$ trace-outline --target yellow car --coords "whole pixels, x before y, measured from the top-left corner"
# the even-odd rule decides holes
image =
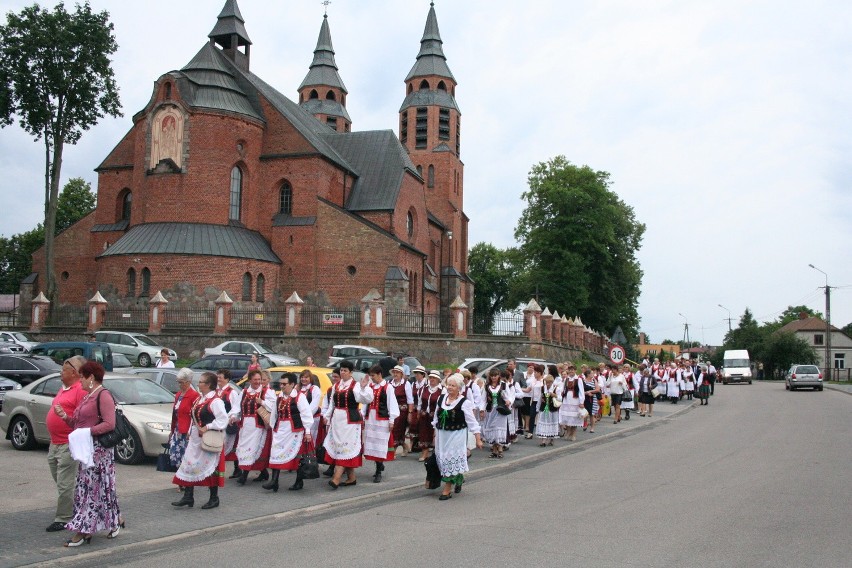
[[[290,372],[299,375],[303,370],[308,369],[318,377],[318,383],[315,382],[320,388],[324,395],[332,385],[331,376],[334,369],[323,367],[291,366],[280,366],[267,369],[270,373],[272,377],[272,384],[276,391],[280,390],[279,382],[282,375],[286,372]],[[244,377],[235,384],[242,387],[248,379]]]

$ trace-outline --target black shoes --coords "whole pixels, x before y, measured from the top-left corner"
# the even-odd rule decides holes
[[[255,482],[265,481],[269,479],[269,474],[267,470],[263,469],[256,477],[251,480]]]
[[[376,466],[375,473],[373,477],[373,483],[377,483],[381,482],[382,478],[382,473],[385,468],[382,462],[376,462]]]
[[[288,490],[293,491],[301,490],[303,487],[303,479],[297,476],[296,480],[293,485],[288,488]]]
[[[208,502],[203,505],[200,509],[207,510],[218,507],[220,503],[218,496],[218,487],[209,487],[210,495]]]
[[[194,487],[190,486],[185,488],[183,495],[183,497],[178,501],[170,503],[176,507],[181,507],[186,506],[190,508],[194,507]]]
[[[65,528],[66,524],[61,522],[55,521],[46,528],[47,533],[48,532],[56,532],[60,531],[65,530]]]
[[[331,465],[322,473],[323,476],[328,477],[332,477],[334,473],[334,467],[335,466]]]
[[[264,483],[262,486],[263,489],[270,490],[277,493],[279,486],[279,480],[280,470],[276,469],[272,469],[272,478],[268,483]]]
[[[242,486],[246,483],[248,475],[248,471],[242,470],[241,469],[240,474],[237,483]]]

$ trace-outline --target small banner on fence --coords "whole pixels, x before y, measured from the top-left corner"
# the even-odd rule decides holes
[[[254,315],[255,322],[256,321],[263,321],[264,319],[264,314],[260,313],[258,313]]]
[[[323,324],[328,325],[340,325],[344,324],[344,314],[331,314],[327,313],[323,315]]]

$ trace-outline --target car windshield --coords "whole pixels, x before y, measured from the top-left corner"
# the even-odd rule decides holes
[[[32,341],[29,337],[22,333],[18,332],[11,333],[17,341]]]
[[[260,353],[274,353],[274,351],[267,346],[261,343],[258,343],[254,345],[256,345]]]
[[[815,366],[798,366],[795,371],[796,373],[803,374],[819,374],[819,369]]]
[[[145,335],[133,335],[132,337],[140,343],[144,345],[157,347],[159,345]]]
[[[174,403],[174,396],[166,389],[154,383],[141,378],[106,378],[104,381],[104,387],[112,393],[117,402],[132,405],[141,404]]]
[[[749,367],[749,359],[730,359],[728,360],[724,360],[724,366],[727,367],[740,368],[745,367]]]

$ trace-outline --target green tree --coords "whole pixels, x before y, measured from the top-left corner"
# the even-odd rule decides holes
[[[569,316],[577,313],[586,325],[596,330],[608,330],[620,325],[628,337],[637,336],[639,319],[637,306],[642,274],[636,255],[646,227],[637,221],[632,208],[624,203],[610,189],[609,174],[586,166],[579,167],[572,164],[562,155],[548,161],[535,165],[528,176],[529,188],[522,196],[527,202],[515,232],[525,264],[516,281],[515,299],[529,298],[537,292],[542,306],[547,306]]]
[[[22,280],[32,272],[32,254],[44,245],[45,237],[43,225],[39,224],[35,229],[6,238],[0,236],[0,293],[10,294],[18,292]],[[96,198],[89,184],[80,178],[75,178],[66,183],[60,195],[58,201],[56,234],[67,228],[94,210]]]
[[[43,140],[45,155],[45,276],[47,297],[53,301],[56,295],[56,284],[54,270],[54,234],[57,223],[57,211],[62,159],[65,144],[76,144],[82,134],[106,115],[121,116],[120,103],[110,59],[117,46],[107,11],[93,12],[88,2],[76,6],[74,13],[68,13],[61,2],[51,11],[35,5],[23,9],[20,14],[8,12],[6,25],[0,27],[0,126],[10,125],[16,116],[21,127],[37,140]]]
[[[514,249],[499,249],[489,243],[478,243],[470,249],[468,260],[468,273],[475,283],[474,309],[475,327],[485,332],[491,329],[497,313],[517,307],[508,304],[511,283],[513,276],[512,256],[516,256]]]
[[[850,322],[850,323],[843,327],[842,330],[846,335],[852,337],[852,322]]]
[[[722,351],[734,349],[744,349],[748,350],[752,360],[759,360],[763,342],[769,330],[761,327],[754,318],[749,308],[746,308],[740,319],[738,327],[732,330],[726,334]]]
[[[769,335],[766,339],[762,349],[761,358],[764,364],[764,370],[767,377],[779,377],[794,364],[817,364],[819,360],[815,349],[804,340],[798,337],[793,332],[776,332]]]

